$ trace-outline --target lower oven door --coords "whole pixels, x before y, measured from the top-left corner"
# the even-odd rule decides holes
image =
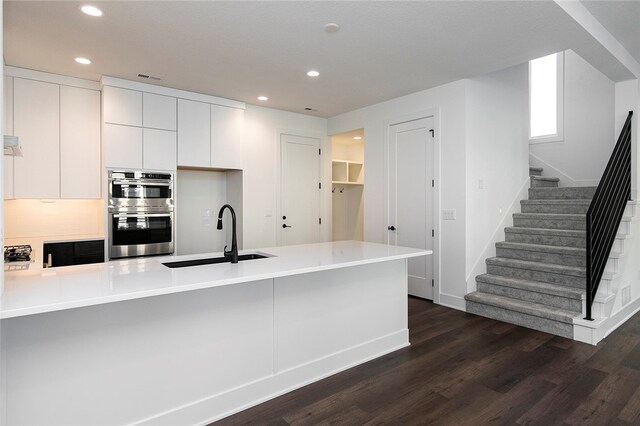
[[[110,259],[129,257],[165,254],[172,254],[174,250],[173,233],[173,212],[160,213],[138,212],[114,212],[109,214],[109,255]]]

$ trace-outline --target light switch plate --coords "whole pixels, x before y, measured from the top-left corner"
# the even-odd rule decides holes
[[[266,208],[265,211],[265,217],[272,217],[272,209],[270,208]]]
[[[450,210],[443,210],[442,214],[443,220],[456,220],[456,210],[454,209]]]

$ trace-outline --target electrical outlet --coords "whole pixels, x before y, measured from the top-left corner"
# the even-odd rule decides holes
[[[622,305],[625,305],[630,302],[630,296],[631,298],[630,291],[630,287],[628,284],[627,286],[622,288],[621,291],[621,299]]]
[[[484,189],[484,183],[483,179],[479,179],[478,182],[478,189]]]
[[[265,217],[272,217],[272,209],[270,208],[266,208],[265,211]]]
[[[442,216],[443,220],[456,220],[456,210],[454,209],[450,209],[452,210],[443,210],[442,212]]]

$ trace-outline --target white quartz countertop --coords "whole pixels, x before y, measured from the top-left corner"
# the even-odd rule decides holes
[[[36,268],[24,271],[5,271],[4,291],[0,311],[0,318],[4,319],[174,293],[280,277],[427,255],[433,251],[356,241],[341,241],[305,245],[278,247],[241,251],[241,253],[260,253],[271,258],[242,261],[237,264],[226,263],[173,269],[163,266],[163,262],[219,257],[222,253],[211,253],[195,255],[142,258],[97,264],[43,269]]]

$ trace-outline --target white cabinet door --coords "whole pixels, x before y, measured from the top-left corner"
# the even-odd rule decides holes
[[[24,156],[14,158],[14,189],[16,198],[60,198],[60,170],[59,155],[60,151],[59,130],[59,85],[18,78],[14,78],[14,132],[20,139]]]
[[[100,181],[100,91],[67,86],[60,86],[60,198],[101,198]]]
[[[4,134],[9,135],[14,135],[13,130],[13,78],[5,76],[4,79]],[[10,199],[14,198],[14,156],[3,156],[3,190],[5,199]]]
[[[108,123],[135,126],[142,126],[142,92],[119,88],[108,86],[103,87],[104,105],[104,121]]]
[[[244,118],[244,110],[215,105],[211,105],[211,168],[242,169],[242,145]]]
[[[190,167],[210,167],[211,139],[211,122],[210,105],[206,103],[179,99],[178,104],[178,165]]]
[[[147,170],[176,170],[177,160],[176,132],[145,128],[143,131],[143,168]]]
[[[143,127],[150,128],[176,131],[177,122],[176,117],[176,98],[172,97],[147,93],[143,93]]]
[[[104,167],[117,168],[127,168],[138,169],[142,168],[143,142],[142,128],[136,127],[124,126],[105,123],[103,129],[104,161]]]

